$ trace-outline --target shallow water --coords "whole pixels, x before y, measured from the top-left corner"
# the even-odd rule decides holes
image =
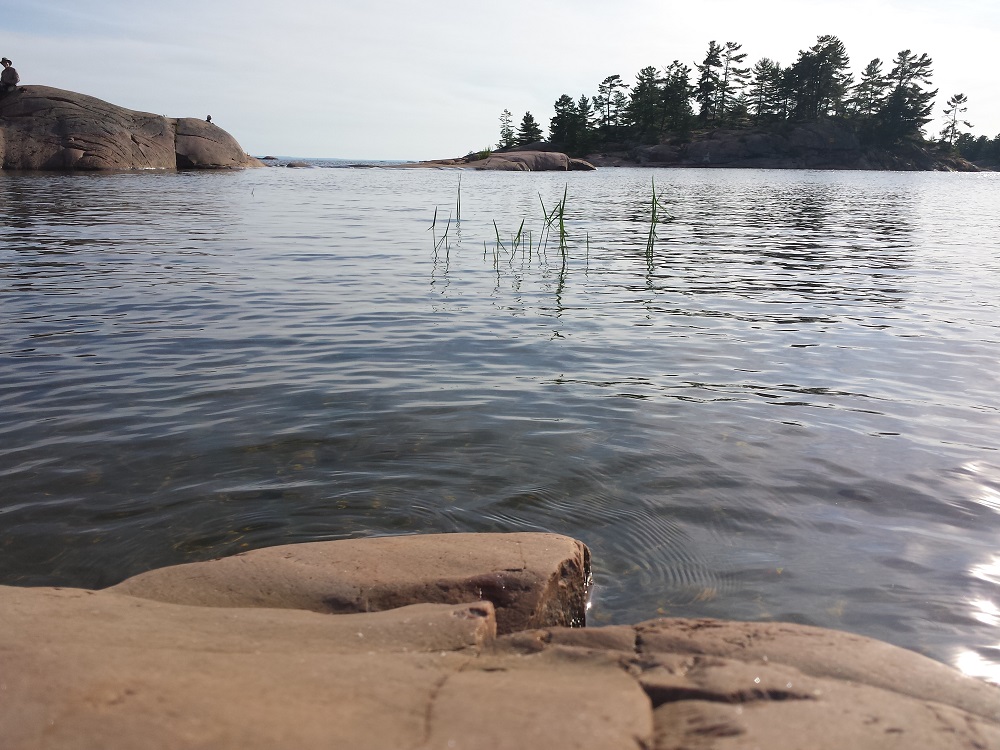
[[[561,174],[274,168],[235,173],[0,176],[0,583],[102,587],[149,568],[290,542],[438,531],[554,531],[583,539],[594,550],[596,587],[592,623],[625,622],[665,615],[789,620],[850,630],[896,642],[1000,683],[1000,402],[997,371],[1000,325],[995,279],[1000,271],[1000,182],[995,175],[627,169]],[[552,233],[543,247],[542,201],[550,211],[566,191],[566,249]],[[656,243],[647,251],[652,178],[663,204]],[[524,219],[523,243],[514,251],[512,237]]]

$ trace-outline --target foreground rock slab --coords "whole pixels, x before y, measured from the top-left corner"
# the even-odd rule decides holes
[[[541,626],[582,625],[585,620],[590,561],[589,551],[584,544],[562,535],[534,533],[505,534],[436,534],[320,542],[265,548],[214,561],[163,568],[135,576],[110,589],[121,594],[186,605],[237,607],[277,607],[338,614],[387,610],[417,602],[452,603],[487,600],[496,607],[498,632],[505,633]]]
[[[560,653],[580,659],[597,659],[620,653],[619,665],[639,682],[651,702],[655,734],[646,746],[657,750],[767,748],[837,749],[842,748],[1000,748],[1000,689],[967,677],[942,664],[885,643],[847,633],[785,623],[749,623],[712,620],[660,619],[635,625],[581,630],[549,629],[519,633],[499,639],[495,649],[527,653]]]
[[[219,169],[263,166],[261,162],[247,155],[231,135],[214,124],[195,118],[172,118],[126,109],[87,95],[51,87],[32,85],[7,94],[0,102],[0,163],[5,170],[117,170],[203,168]]]
[[[0,587],[0,747],[11,750],[127,747],[244,750],[283,748],[554,749],[845,748],[1000,748],[1000,690],[911,652],[856,635],[797,625],[677,619],[595,628],[554,625],[568,614],[559,590],[586,591],[588,552],[578,541],[551,534],[456,534],[330,542],[270,548],[216,561],[150,571],[106,590]],[[506,636],[496,633],[506,610]]]

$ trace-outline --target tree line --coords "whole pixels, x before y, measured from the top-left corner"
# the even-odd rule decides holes
[[[599,84],[595,95],[583,94],[576,98],[564,93],[554,102],[554,114],[549,123],[549,141],[578,156],[615,145],[654,144],[669,139],[687,140],[696,129],[763,127],[835,118],[853,125],[862,145],[890,148],[910,140],[924,140],[923,127],[930,122],[937,90],[931,87],[933,61],[927,54],[901,50],[888,66],[876,57],[856,76],[851,72],[849,56],[839,37],[821,34],[814,45],[799,52],[795,62],[787,67],[765,56],[750,66],[740,43],[710,41],[704,59],[692,68],[676,60],[662,69],[650,65],[637,72],[634,83],[626,83],[618,74],[608,76]],[[973,147],[984,149],[1000,140],[973,139],[965,129],[972,126],[963,118],[968,98],[961,93],[950,98],[944,112],[946,124],[938,143],[964,154]],[[498,149],[542,141],[543,129],[529,111],[515,128],[510,110],[503,110]]]

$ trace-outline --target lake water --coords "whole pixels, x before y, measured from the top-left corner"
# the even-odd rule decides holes
[[[544,530],[575,536],[590,545],[595,558],[594,624],[634,621],[665,615],[787,620],[843,629],[890,640],[1000,683],[1000,179],[994,174],[608,169],[590,173],[490,173],[418,170],[269,168],[236,173],[72,175],[0,173],[0,583],[103,587],[147,569],[284,543],[418,532]],[[565,194],[564,247],[555,224],[545,243],[542,205],[550,212]],[[661,202],[654,244],[649,245],[652,179]]]

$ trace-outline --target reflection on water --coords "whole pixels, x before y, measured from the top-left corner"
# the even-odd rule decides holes
[[[996,356],[1000,318],[993,280],[1000,269],[996,176],[870,173],[609,170],[562,174],[463,173],[459,217],[457,172],[268,169],[232,174],[122,175],[0,175],[0,509],[0,582],[101,587],[148,568],[296,541],[421,532],[550,530],[584,539],[596,557],[594,622],[636,621],[659,614],[788,620],[852,630],[913,648],[998,683],[1000,428]],[[543,229],[540,201],[550,209],[566,192],[565,245]],[[648,248],[652,176],[663,206],[655,246]]]
[[[971,576],[987,584],[994,598],[981,598],[971,599],[968,603],[972,617],[979,622],[987,626],[998,635],[995,643],[981,645],[974,649],[959,649],[954,662],[957,667],[967,674],[1000,684],[1000,607],[994,602],[1000,599],[1000,555],[993,557],[989,562],[973,566],[969,572]]]
[[[970,615],[993,632],[993,642],[977,644],[975,648],[959,648],[954,659],[955,666],[967,674],[1000,684],[1000,583],[1000,540],[996,545],[998,552],[988,557],[986,561],[972,565],[968,572],[973,580],[970,592],[974,597],[968,600]],[[979,492],[972,496],[971,500],[1000,515],[1000,473],[993,467],[981,462],[971,462],[962,467],[964,471],[975,479]]]

